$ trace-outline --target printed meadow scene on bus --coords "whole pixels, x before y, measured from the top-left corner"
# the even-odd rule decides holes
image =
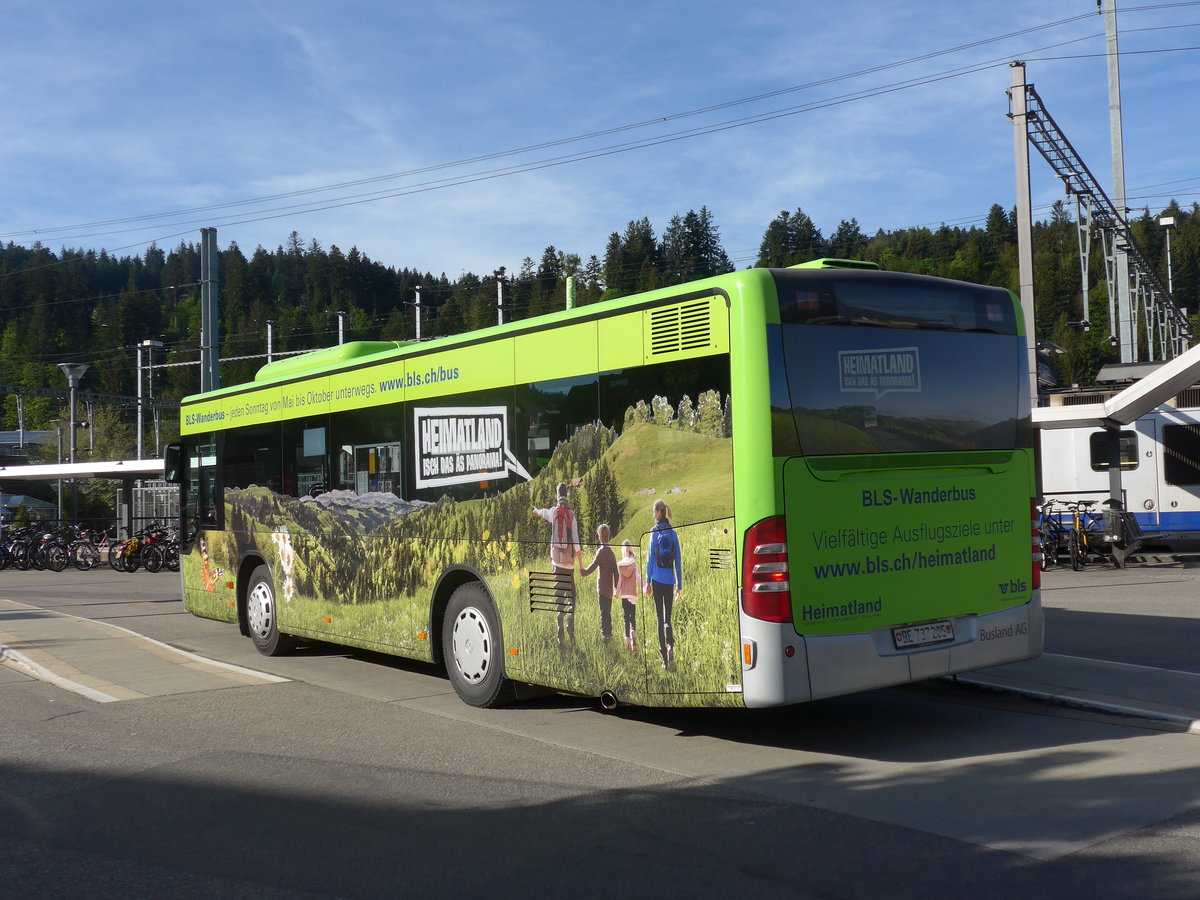
[[[630,689],[650,693],[724,693],[739,685],[736,583],[732,565],[732,444],[719,394],[707,391],[695,405],[683,396],[675,408],[661,395],[628,408],[620,434],[611,429],[595,446],[599,454],[578,451],[593,442],[586,427],[561,446],[531,484],[531,513],[543,532],[536,541],[521,541],[523,571],[512,573],[506,586],[497,578],[492,591],[506,609],[505,618],[520,627],[519,640],[542,679],[561,671],[584,685]]]
[[[573,690],[618,688],[630,693],[727,693],[736,704],[740,672],[732,510],[732,451],[728,399],[708,390],[696,398],[651,396],[628,407],[620,427],[584,424],[556,446],[537,475],[479,499],[410,503],[392,495],[291,498],[255,486],[225,492],[228,531],[212,534],[210,553],[228,567],[253,547],[273,563],[281,624],[302,633],[325,634],[348,643],[402,649],[407,655],[430,657],[429,588],[448,566],[468,566],[484,576],[502,619],[509,671]]]

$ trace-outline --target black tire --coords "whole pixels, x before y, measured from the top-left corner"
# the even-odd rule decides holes
[[[492,600],[484,588],[477,583],[467,583],[454,590],[446,609],[442,629],[442,654],[449,679],[459,697],[469,705],[484,708],[500,706],[515,700],[515,684],[504,676],[504,651],[500,624]]]
[[[1083,556],[1083,551],[1078,532],[1073,530],[1069,538],[1069,552],[1073,571],[1079,571],[1082,567],[1084,563]]]
[[[46,567],[51,571],[57,573],[63,571],[66,567],[69,560],[67,550],[60,544],[50,544],[46,550]]]
[[[76,545],[73,549],[72,553],[73,563],[77,570],[82,571],[87,571],[98,566],[100,562],[100,554],[96,547],[92,544],[88,542],[83,542]]]
[[[270,569],[264,564],[254,569],[248,582],[244,599],[247,626],[254,645],[261,654],[268,656],[285,655],[293,650],[296,643],[295,638],[280,633],[278,629],[277,616],[276,594]]]
[[[109,545],[107,559],[108,563],[112,569],[119,572],[124,570],[123,552],[125,547],[125,541],[115,541]]]
[[[171,572],[179,572],[181,564],[180,561],[180,549],[177,543],[172,542],[165,550],[165,565]]]
[[[164,555],[161,547],[156,544],[146,547],[143,553],[143,563],[147,572],[156,573],[162,569],[164,564]]]
[[[1056,548],[1054,544],[1046,534],[1042,534],[1040,540],[1041,558],[1040,567],[1042,571],[1046,571],[1056,563]]]

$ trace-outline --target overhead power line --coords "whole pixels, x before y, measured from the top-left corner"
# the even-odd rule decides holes
[[[207,213],[357,187],[510,157],[627,132],[765,100],[882,72],[1092,18],[1089,12],[884,64],[770,91],[613,127],[497,152],[386,174],[222,203],[157,213],[11,232],[0,232],[0,238],[33,237],[47,241],[49,233],[136,223],[201,213]]]
[[[472,184],[649,148],[785,118],[973,74],[1007,64],[1011,56],[990,60],[806,103],[562,155],[389,188],[255,210],[248,207],[308,197],[444,171],[647,128],[878,73],[1093,18],[1089,12],[856,71],[610,128],[512,149],[394,173],[207,206],[29,231],[3,233],[2,237],[30,236],[33,240],[61,242],[114,235],[161,227],[183,227],[209,223],[209,219],[161,222],[177,216],[241,210],[215,227],[229,227],[351,206]],[[1200,6],[1200,0],[1187,2],[1129,7],[1123,13]],[[115,252],[190,234],[193,229],[175,232],[116,248]],[[1025,56],[1101,36],[1097,33],[1025,52]],[[114,230],[56,236],[50,236],[55,232],[110,227]],[[1173,48],[1169,51],[1128,51],[1124,53],[1175,52],[1200,48]]]

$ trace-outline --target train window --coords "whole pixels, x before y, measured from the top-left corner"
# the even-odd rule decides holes
[[[1109,444],[1107,432],[1097,432],[1090,435],[1090,463],[1093,471],[1106,471],[1110,468],[1109,457]],[[1120,469],[1125,470],[1137,469],[1139,463],[1137,433],[1132,431],[1120,431]]]
[[[1200,425],[1189,424],[1185,425],[1166,425],[1161,428],[1164,464],[1164,476],[1166,483],[1174,485],[1193,485],[1200,484]]]

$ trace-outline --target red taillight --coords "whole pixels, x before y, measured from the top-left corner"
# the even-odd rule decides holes
[[[1034,590],[1040,589],[1040,584],[1042,553],[1040,529],[1040,516],[1036,498],[1031,498],[1031,527],[1032,549],[1032,571],[1031,582]]]
[[[748,529],[744,539],[742,579],[742,605],[746,614],[757,619],[774,622],[790,622],[792,618],[785,519],[780,516],[763,520]]]

